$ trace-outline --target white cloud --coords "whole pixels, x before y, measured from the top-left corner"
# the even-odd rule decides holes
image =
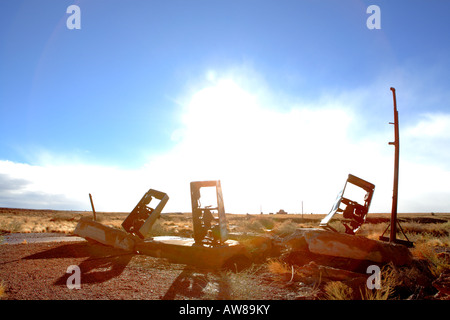
[[[440,113],[428,113],[423,115],[422,114],[422,119],[414,126],[407,129],[405,133],[408,137],[413,138],[418,138],[420,139],[433,138],[450,140],[450,114]]]
[[[122,208],[130,196],[127,186],[132,182],[136,184],[135,172],[122,170],[117,168],[106,167],[78,164],[79,165],[63,164],[58,165],[48,164],[32,165],[0,160],[0,172],[3,181],[22,181],[19,187],[10,184],[4,187],[2,205],[9,206],[31,208],[66,209],[90,209],[88,194],[93,193],[94,197],[99,203],[99,210],[106,209]],[[124,194],[123,198],[119,196],[120,192]]]
[[[418,116],[417,122],[412,124],[404,129],[400,141],[404,155],[411,161],[418,163],[425,163],[430,166],[430,170],[434,170],[437,167],[446,172],[450,171],[450,113],[436,112],[438,113],[428,113]]]

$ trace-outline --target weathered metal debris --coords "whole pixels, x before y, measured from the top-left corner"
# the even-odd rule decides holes
[[[154,237],[147,237],[154,223],[159,217],[169,198],[166,193],[152,189],[147,192],[127,217],[122,224],[123,230],[115,229],[89,219],[81,219],[74,232],[76,235],[124,250],[170,259],[171,261],[211,268],[232,267],[243,267],[251,262],[263,259],[270,255],[279,254],[284,250],[297,253],[296,260],[307,263],[329,257],[350,261],[362,261],[379,264],[393,263],[397,265],[409,264],[412,259],[410,251],[406,247],[393,243],[387,243],[355,235],[355,233],[365,221],[374,192],[375,185],[353,175],[349,174],[343,189],[339,194],[329,214],[320,222],[320,228],[302,228],[281,240],[264,236],[247,237],[245,246],[238,241],[229,239],[221,185],[219,180],[190,182],[193,226],[193,238],[186,238],[170,236]],[[363,205],[344,196],[349,183],[365,191]],[[202,192],[206,188],[215,188],[216,205],[206,206],[202,204]],[[346,233],[340,233],[330,225],[331,219],[339,212],[343,213],[342,223],[345,227]],[[159,200],[158,204],[152,207],[153,200]],[[341,204],[346,206],[341,209]]]
[[[292,234],[283,240],[283,244],[289,247],[293,250],[298,250],[324,256],[333,257],[339,257],[349,259],[365,261],[370,261],[377,264],[386,264],[391,262],[396,265],[406,265],[410,264],[412,260],[412,256],[408,248],[402,245],[396,244],[392,244],[377,240],[369,239],[362,236],[334,232],[317,228],[305,228],[298,229]]]
[[[100,223],[87,218],[81,218],[76,227],[73,233],[88,240],[93,240],[103,244],[128,251],[133,251],[137,239],[136,237],[118,229],[106,226]]]
[[[234,240],[228,239],[225,212],[220,181],[200,181],[191,183],[191,194],[194,229],[194,238],[186,238],[171,236],[147,237],[154,223],[160,216],[162,210],[169,199],[168,195],[163,192],[151,189],[146,193],[121,225],[125,231],[106,226],[98,222],[86,218],[80,219],[73,233],[88,240],[96,241],[106,245],[125,250],[168,259],[175,262],[195,265],[200,267],[213,268],[241,268],[249,263],[250,255],[245,246]],[[201,194],[199,190],[204,187],[216,187],[217,207],[202,207],[200,203]],[[153,199],[160,201],[153,209],[150,205]]]
[[[198,266],[198,267],[215,269],[220,268],[226,268],[235,269],[235,263],[237,268],[245,267],[249,262],[248,253],[245,247],[235,240],[226,240],[223,244],[215,246],[205,246],[197,244],[193,238],[184,238],[173,236],[160,236],[149,240],[136,242],[134,250],[140,253],[161,258],[165,258],[172,262]]]
[[[152,189],[150,189],[142,198],[136,206],[124,221],[123,220],[122,226],[129,234],[135,235],[142,239],[144,239],[149,232],[154,223],[160,216],[162,210],[166,204],[169,199],[168,194]],[[150,205],[153,199],[159,200],[160,201],[153,209]]]
[[[211,181],[198,181],[190,183],[191,197],[193,228],[195,243],[211,246],[224,243],[228,237],[227,224],[220,180],[213,180]],[[207,206],[202,206],[201,201],[201,190],[204,188],[215,188],[217,201],[217,207]]]
[[[122,225],[125,231],[109,227],[102,224],[85,218],[80,220],[73,233],[87,239],[92,240],[117,248],[129,251],[133,251],[136,243],[145,238],[154,223],[159,216],[162,210],[169,198],[165,193],[152,189],[150,189],[142,198],[133,210],[124,221]],[[154,208],[150,207],[150,203],[154,198],[159,199],[159,204]]]
[[[365,221],[367,216],[374,192],[375,186],[371,183],[355,176],[351,174],[349,174],[343,188],[339,193],[331,210],[324,219],[320,222],[320,226],[326,229],[336,231],[330,224],[330,222],[335,215],[342,212],[343,218],[342,223],[345,228],[345,232],[348,234],[355,234]],[[355,200],[351,200],[346,197],[345,198],[347,186],[351,184],[365,191],[365,193],[362,205]],[[344,208],[340,207],[345,204]]]

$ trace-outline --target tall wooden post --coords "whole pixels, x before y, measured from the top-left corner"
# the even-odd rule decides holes
[[[395,129],[395,142],[389,142],[389,144],[395,146],[395,151],[394,174],[393,192],[392,205],[391,216],[390,231],[390,236],[389,241],[393,243],[396,241],[397,223],[397,212],[398,190],[399,166],[399,149],[400,145],[399,138],[398,112],[397,109],[395,88],[391,87],[390,89],[393,93],[394,111],[394,123]]]

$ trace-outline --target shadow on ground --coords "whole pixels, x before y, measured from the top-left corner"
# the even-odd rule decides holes
[[[224,299],[226,300],[231,298],[230,281],[227,273],[219,273],[206,270],[201,270],[186,266],[180,274],[175,280],[162,298],[163,300],[188,299]]]
[[[136,256],[145,258],[145,256],[127,252],[122,250],[96,243],[81,242],[65,244],[57,247],[24,257],[23,259],[29,260],[38,259],[84,259],[78,266],[80,268],[82,283],[101,283],[120,276],[129,264],[132,258]],[[164,300],[189,299],[228,299],[231,297],[229,280],[226,272],[214,272],[213,270],[201,269],[187,265],[183,265],[180,273],[170,286],[162,298]],[[53,285],[60,286],[65,286],[72,273],[65,273],[54,282]],[[174,270],[179,269],[180,265],[174,268]],[[160,261],[165,265],[167,262]]]
[[[25,257],[24,259],[47,259],[70,258],[87,258],[78,265],[81,272],[81,277],[84,283],[97,283],[104,282],[120,275],[126,267],[134,255],[133,253],[124,252],[124,251],[98,244],[78,243],[74,244],[68,244]],[[67,280],[72,274],[66,273],[55,281],[54,285],[66,285]]]

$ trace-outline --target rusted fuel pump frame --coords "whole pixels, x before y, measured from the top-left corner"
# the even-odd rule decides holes
[[[220,180],[211,180],[209,181],[195,181],[190,183],[191,196],[192,214],[193,223],[194,239],[197,244],[205,244],[214,246],[214,245],[223,243],[227,240],[228,236],[227,224],[221,185]],[[217,200],[217,207],[203,207],[201,204],[201,188],[215,188]],[[217,217],[214,216],[215,213]]]
[[[336,214],[342,212],[345,221],[342,223],[346,229],[345,233],[354,235],[365,221],[370,207],[375,187],[375,185],[351,174],[349,174],[343,189],[339,192],[335,202],[331,210],[324,219],[320,222],[320,227],[334,231],[338,231],[329,225],[329,223]],[[364,198],[364,204],[360,204],[345,197],[344,197],[346,188],[348,183],[350,183],[365,190],[366,194]],[[345,204],[345,208],[341,208],[341,204]]]
[[[149,190],[142,198],[133,210],[122,223],[122,227],[129,233],[137,236],[143,240],[147,235],[151,229],[154,223],[160,216],[162,210],[166,204],[169,199],[168,195],[166,193],[152,189]],[[150,204],[154,198],[160,200],[160,201],[156,207],[152,208]]]

